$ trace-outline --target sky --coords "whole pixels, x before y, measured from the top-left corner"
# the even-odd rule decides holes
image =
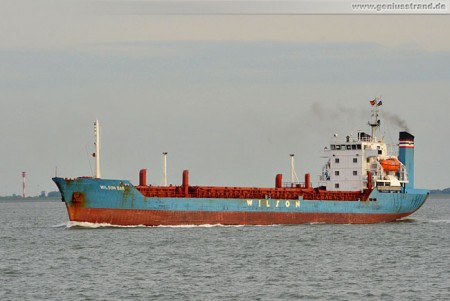
[[[27,195],[57,190],[51,179],[54,175],[72,177],[93,175],[94,161],[90,155],[94,150],[93,122],[98,118],[102,127],[102,177],[128,179],[137,185],[139,168],[148,168],[148,182],[159,185],[162,180],[162,152],[168,152],[168,182],[179,185],[183,169],[189,169],[191,185],[244,186],[274,186],[276,173],[283,173],[287,182],[290,174],[290,153],[295,154],[296,173],[302,178],[307,171],[315,184],[325,162],[321,151],[337,132],[341,137],[361,130],[369,132],[370,100],[381,96],[382,125],[380,132],[390,144],[396,145],[399,131],[408,130],[416,137],[415,160],[415,185],[420,188],[439,189],[450,187],[450,134],[450,23],[450,15],[266,14],[188,13],[154,12],[152,1],[106,1],[0,0],[0,132],[0,195],[22,194],[21,171],[27,171]]]

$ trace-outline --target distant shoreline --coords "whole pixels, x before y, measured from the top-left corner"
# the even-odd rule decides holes
[[[3,201],[24,201],[22,202],[31,201],[61,201],[61,197],[29,197],[23,198],[19,196],[0,196],[0,202]]]

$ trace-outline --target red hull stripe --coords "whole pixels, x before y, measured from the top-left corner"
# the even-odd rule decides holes
[[[412,141],[400,140],[399,143],[399,147],[402,148],[414,148],[414,141]]]
[[[294,212],[216,212],[194,211],[167,211],[145,210],[109,209],[87,208],[68,207],[69,217],[71,221],[78,222],[103,223],[126,226],[135,225],[155,226],[162,225],[202,225],[206,224],[239,225],[261,225],[284,224],[321,223],[346,224],[367,224],[383,222],[390,222],[409,215],[412,213],[382,214],[366,214],[344,213],[316,213]]]

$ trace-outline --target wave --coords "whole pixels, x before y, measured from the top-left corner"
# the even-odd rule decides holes
[[[69,227],[70,222],[67,222],[59,224],[55,225],[52,225],[51,228],[65,228]]]
[[[393,223],[413,223],[419,220],[417,220],[417,219],[409,217],[406,217],[393,221]]]
[[[450,224],[450,220],[427,220],[427,222],[434,223],[443,223]]]
[[[423,223],[441,223],[450,224],[450,220],[444,219],[440,220],[428,219],[421,219],[413,218],[409,218],[408,221],[418,222]]]
[[[204,228],[223,227],[244,227],[244,225],[231,225],[213,224],[204,224],[202,225],[163,225],[155,226],[153,227],[162,228]]]
[[[106,223],[99,223],[81,222],[68,222],[66,225],[67,228],[89,228],[93,229],[100,228],[136,228],[147,227],[144,225],[130,225],[132,226],[117,225]]]
[[[79,222],[70,222],[62,224],[53,226],[53,227],[57,227],[74,228],[74,229],[81,228],[89,229],[106,228],[202,228],[225,227],[245,227],[242,225],[230,225],[214,224],[192,225],[160,225],[156,226],[136,225],[127,225],[129,226],[121,225],[117,225],[106,223],[101,223]]]

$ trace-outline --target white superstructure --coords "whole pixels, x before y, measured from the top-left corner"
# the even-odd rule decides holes
[[[387,146],[383,139],[376,137],[376,130],[380,125],[380,121],[378,118],[378,107],[383,103],[377,99],[371,102],[374,122],[368,124],[372,127],[372,136],[362,132],[358,132],[357,137],[347,136],[343,139],[337,139],[337,134],[329,147],[325,147],[324,152],[324,156],[329,159],[322,169],[319,185],[326,187],[326,190],[333,191],[355,191],[375,187],[380,190],[398,191],[408,182],[406,170],[405,166],[399,161],[397,156],[391,155],[388,152]]]

